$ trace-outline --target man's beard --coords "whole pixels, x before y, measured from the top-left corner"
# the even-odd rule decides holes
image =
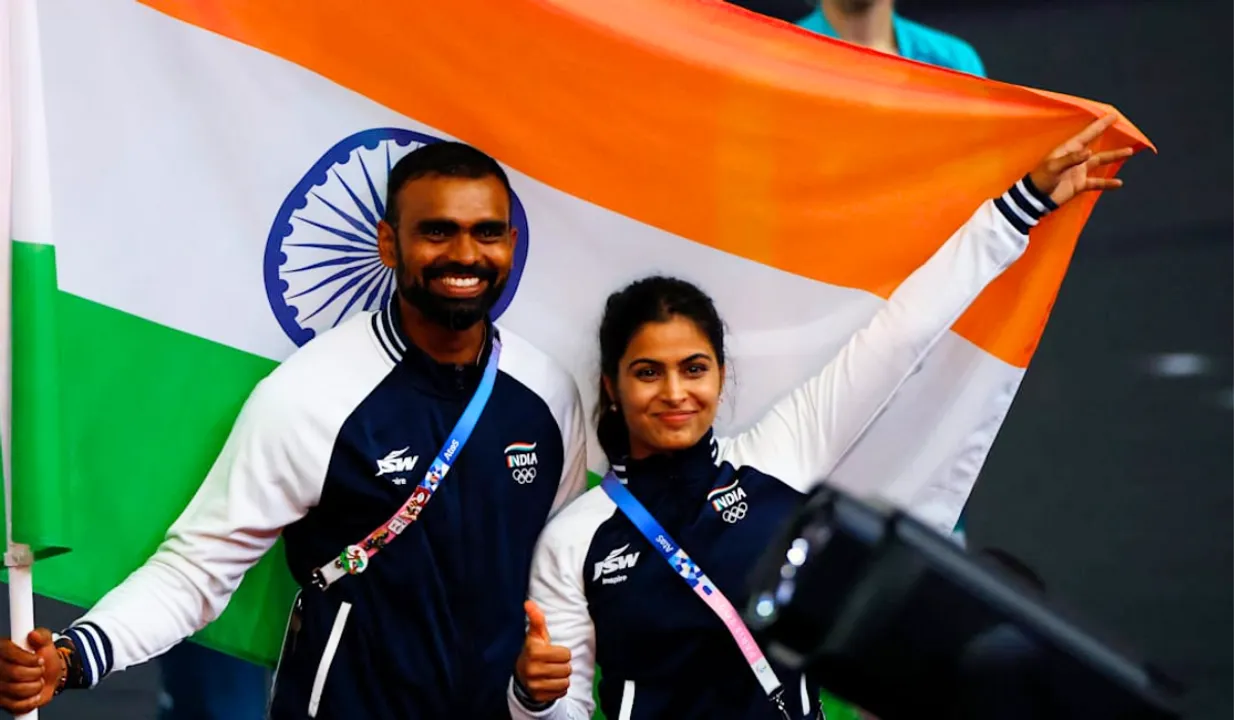
[[[400,256],[396,262],[396,272],[397,290],[404,300],[417,309],[429,321],[453,331],[466,330],[483,320],[499,299],[506,285],[506,281],[497,282],[498,272],[492,268],[479,265],[465,265],[457,263],[446,263],[425,268],[419,279],[409,275]],[[435,294],[429,288],[430,282],[446,275],[474,276],[487,285],[484,292],[473,298],[450,298]]]

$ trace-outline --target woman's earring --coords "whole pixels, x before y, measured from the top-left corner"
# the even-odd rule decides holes
[[[616,413],[618,409],[615,403],[611,403],[608,411]]]

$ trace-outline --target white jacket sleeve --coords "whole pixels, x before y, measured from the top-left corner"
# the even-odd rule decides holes
[[[532,565],[528,595],[544,613],[551,643],[571,650],[571,673],[568,695],[539,711],[528,710],[515,696],[512,678],[507,692],[508,706],[513,720],[537,718],[551,720],[589,720],[594,709],[593,683],[595,674],[595,634],[583,583],[584,562],[596,528],[613,512],[613,505],[599,488],[594,488],[549,522],[538,543]]]
[[[278,391],[269,378],[258,385],[243,407],[220,454],[191,503],[178,518],[153,556],[65,632],[81,653],[88,687],[96,684],[111,671],[124,669],[159,655],[220,616],[246,572],[274,545],[283,527],[304,516],[319,499],[332,441],[288,393]]]
[[[550,511],[550,518],[584,492],[587,484],[587,440],[584,411],[577,387],[571,379],[570,383],[573,399],[570,409],[564,418],[562,428],[564,447],[563,471],[559,483],[558,490]]]
[[[720,440],[720,457],[737,465],[752,465],[803,492],[824,481],[940,339],[985,287],[1021,256],[1028,244],[1028,231],[1054,204],[1021,181],[1003,197],[983,203],[965,224],[898,287],[865,328],[857,332],[822,371],[779,402],[749,430],[733,438]],[[875,478],[865,490],[873,496],[881,491]]]

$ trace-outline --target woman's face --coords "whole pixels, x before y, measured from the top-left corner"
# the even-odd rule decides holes
[[[723,383],[723,367],[717,362],[715,350],[704,333],[688,318],[676,316],[665,322],[648,323],[636,332],[619,362],[615,378],[603,379],[610,397],[616,397],[629,431],[631,456],[637,460],[656,453],[690,448],[700,440],[713,423]]]

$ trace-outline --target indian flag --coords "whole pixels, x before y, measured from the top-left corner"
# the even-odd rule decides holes
[[[999,195],[1053,147],[1108,109],[1096,103],[979,79],[851,48],[712,0],[371,0],[367,3],[224,0],[15,0],[7,16],[11,171],[12,342],[11,503],[13,539],[42,554],[72,550],[37,564],[36,591],[89,606],[147,558],[202,480],[247,393],[276,363],[353,313],[374,309],[391,293],[392,277],[376,260],[375,231],[390,165],[420,144],[457,138],[493,154],[510,170],[521,241],[517,266],[497,320],[553,356],[574,374],[589,404],[596,397],[598,320],[606,293],[649,272],[671,273],[695,281],[713,295],[730,329],[731,380],[718,430],[731,433],[760,416],[777,398],[817,371],[984,199]],[[1073,202],[1036,228],[1028,254],[977,299],[829,479],[841,487],[878,478],[885,496],[945,532],[954,525],[1020,383],[1094,197]],[[199,639],[231,653],[265,663],[274,657],[293,586],[279,551],[250,572],[225,614]],[[1104,141],[1147,147],[1137,130],[1123,121]],[[593,443],[590,467],[605,469]]]

